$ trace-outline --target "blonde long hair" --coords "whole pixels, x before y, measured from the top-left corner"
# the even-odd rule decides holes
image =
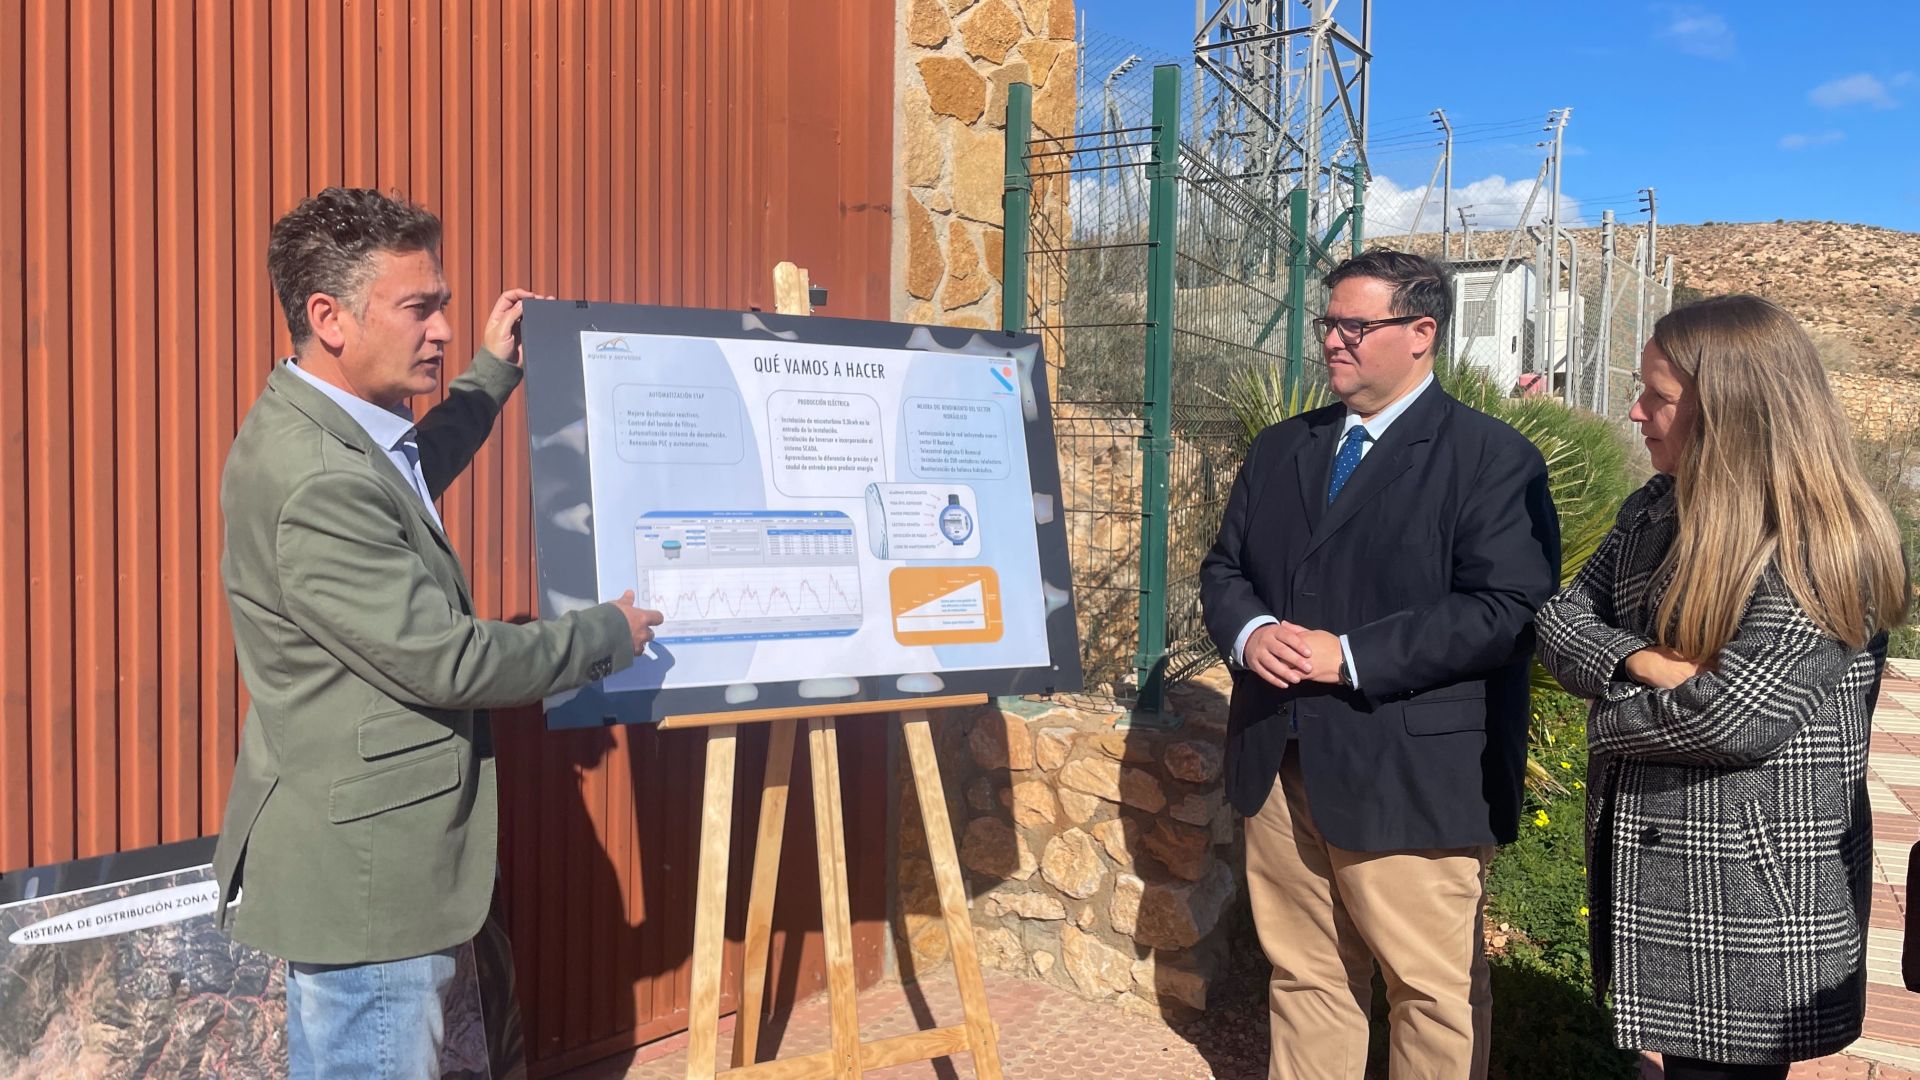
[[[1811,339],[1787,311],[1755,295],[1714,297],[1674,310],[1656,322],[1652,341],[1671,363],[1694,381],[1695,423],[1675,473],[1679,528],[1662,570],[1674,575],[1657,608],[1663,643],[1694,660],[1712,658],[1733,638],[1759,577],[1773,564],[1800,605],[1824,633],[1859,649],[1878,631],[1904,621],[1910,593],[1898,527],[1889,509],[1874,493],[1856,459],[1845,419]]]

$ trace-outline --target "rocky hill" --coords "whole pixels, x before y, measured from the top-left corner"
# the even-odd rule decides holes
[[[1920,379],[1920,234],[1869,226],[1815,221],[1662,226],[1657,237],[1660,252],[1675,255],[1677,284],[1698,293],[1753,292],[1775,301],[1796,315],[1814,337],[1832,370],[1866,376],[1902,376]],[[1642,229],[1638,225],[1617,229],[1616,250],[1630,255]],[[1598,243],[1598,229],[1580,230],[1582,246]]]

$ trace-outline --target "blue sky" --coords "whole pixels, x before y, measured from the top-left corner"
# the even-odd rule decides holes
[[[1550,109],[1570,106],[1563,190],[1577,216],[1591,222],[1609,207],[1624,221],[1637,221],[1637,189],[1657,187],[1661,222],[1827,219],[1920,231],[1920,7],[1916,0],[1847,0],[1822,6],[1784,0],[1721,0],[1711,3],[1488,1],[1467,5],[1415,0],[1374,0],[1373,167],[1392,189],[1417,191],[1427,185],[1439,149],[1423,143],[1424,116],[1442,106],[1456,129],[1455,200],[1495,207],[1522,198],[1532,186],[1543,152],[1534,146]],[[1137,42],[1150,55],[1190,55],[1195,7],[1190,0],[1079,0],[1087,29]],[[1359,0],[1345,0],[1337,11],[1357,30]]]

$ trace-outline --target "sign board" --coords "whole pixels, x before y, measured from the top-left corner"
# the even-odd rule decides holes
[[[266,1080],[287,1075],[284,963],[231,939],[216,923],[218,888],[210,862],[215,836],[0,874],[0,1080],[56,1074],[97,1077],[194,1078],[215,1075]],[[444,1080],[479,1080],[521,1072],[517,1015],[504,936],[491,926],[457,954],[439,1075]]]
[[[532,300],[523,322],[541,615],[548,618],[634,590],[638,603],[666,615],[647,654],[600,684],[547,702],[551,726],[654,721],[673,715],[887,700],[967,693],[1014,694],[1079,689],[1080,672],[1055,450],[1039,340],[1028,335],[824,318]]]

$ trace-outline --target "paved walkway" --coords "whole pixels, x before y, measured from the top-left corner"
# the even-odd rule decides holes
[[[1869,1007],[1863,1038],[1844,1055],[1796,1066],[1792,1080],[1920,1080],[1920,997],[1902,988],[1899,965],[1909,847],[1920,838],[1920,661],[1892,661],[1873,726],[1868,783],[1875,824],[1875,880],[1869,942]],[[1033,1080],[1260,1080],[1260,1033],[1251,1032],[1231,1046],[1196,1047],[1160,1020],[1085,1001],[1048,985],[992,971],[985,973],[989,1000],[1001,1034],[1000,1049],[1006,1077]],[[859,1008],[863,1040],[961,1022],[951,978],[937,974],[922,987],[885,983],[862,993]],[[570,1073],[569,1080],[678,1080],[686,1073],[683,1035]],[[822,994],[803,1004],[762,1042],[783,1059],[828,1049],[827,1003]],[[900,1066],[864,1074],[874,1080],[972,1080],[971,1060],[962,1057]],[[721,1037],[721,1061],[730,1053],[730,1020]],[[1649,1060],[1642,1080],[1659,1078],[1658,1066]]]

